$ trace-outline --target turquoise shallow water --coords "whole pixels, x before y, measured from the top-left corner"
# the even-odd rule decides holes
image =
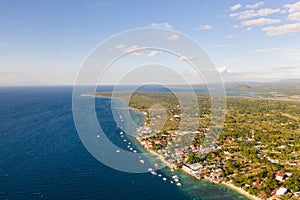
[[[199,181],[183,173],[177,173],[182,179],[183,187],[178,187],[163,181],[159,178],[148,173],[138,174],[127,173],[114,170],[102,164],[89,153],[82,144],[77,134],[72,115],[72,87],[7,87],[0,89],[0,173],[0,199],[245,199],[244,197],[226,188],[204,181]],[[120,131],[113,120],[108,99],[96,99],[96,106],[98,119],[110,139],[117,145],[125,149],[124,145],[119,136]],[[166,178],[172,175],[170,171],[165,168],[161,172]]]

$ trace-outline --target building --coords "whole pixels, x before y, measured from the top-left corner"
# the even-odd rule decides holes
[[[277,190],[276,195],[282,195],[286,194],[288,189],[284,187],[281,187]]]
[[[278,173],[275,175],[275,179],[278,181],[282,182],[284,180],[285,176],[285,174]]]

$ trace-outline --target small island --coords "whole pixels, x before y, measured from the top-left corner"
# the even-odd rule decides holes
[[[169,167],[175,170],[181,170],[198,179],[204,178],[219,184],[223,184],[239,192],[252,199],[266,199],[271,197],[275,199],[298,199],[300,194],[300,101],[295,101],[279,99],[270,96],[264,97],[227,96],[227,101],[225,122],[216,144],[202,146],[204,140],[211,128],[209,123],[211,119],[211,106],[210,95],[203,93],[197,93],[199,108],[196,115],[182,116],[180,105],[174,94],[170,92],[140,92],[132,93],[129,100],[127,92],[117,92],[117,96],[127,102],[129,106],[146,114],[146,119],[143,128],[139,130],[139,134],[136,138],[145,149],[156,155]],[[187,127],[193,127],[182,132],[178,129],[180,122],[184,116]],[[111,92],[89,93],[88,95],[111,97]],[[192,125],[193,119],[198,119],[199,123],[196,129]],[[185,93],[187,102],[190,94]],[[162,106],[151,110],[154,105]],[[204,155],[200,152],[209,152]]]

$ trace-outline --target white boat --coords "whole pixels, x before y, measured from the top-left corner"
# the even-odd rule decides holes
[[[172,184],[175,182],[171,181],[169,182]]]
[[[117,153],[121,152],[119,151],[121,150],[116,150]]]
[[[144,164],[144,160],[140,160],[140,163]]]
[[[162,178],[163,181],[167,181],[167,178],[163,177],[165,178]]]
[[[152,168],[148,168],[149,173],[150,172],[154,170]]]
[[[160,177],[163,175],[159,174],[157,175]]]
[[[151,174],[156,176],[157,174],[157,172],[153,171],[150,172]]]
[[[175,184],[178,186],[182,186],[182,184],[180,183]]]
[[[137,153],[137,151],[135,150],[132,152]]]
[[[178,175],[173,175],[172,178],[175,179],[179,179]]]

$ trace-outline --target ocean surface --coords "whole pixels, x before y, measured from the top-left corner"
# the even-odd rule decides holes
[[[107,167],[92,156],[82,144],[75,127],[72,114],[72,87],[0,87],[0,94],[0,199],[99,199],[103,200],[110,199],[208,199],[247,199],[238,193],[220,185],[213,184],[204,180],[199,181],[183,173],[175,172],[180,176],[183,186],[178,187],[171,183],[162,181],[160,177],[145,173],[138,174],[121,172]],[[109,104],[109,99],[97,98],[96,103],[97,114],[99,122],[114,143],[122,148],[123,141],[119,139],[120,131],[113,119]],[[172,173],[165,168],[158,172],[169,179]]]

